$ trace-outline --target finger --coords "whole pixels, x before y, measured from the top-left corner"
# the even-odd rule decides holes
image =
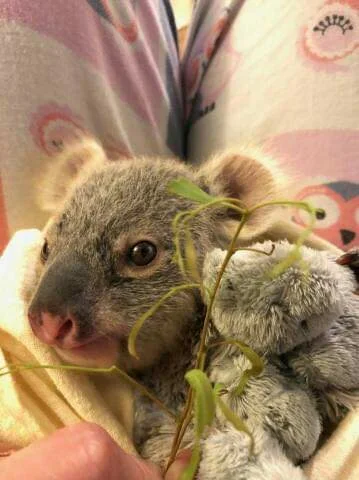
[[[27,480],[127,480],[160,480],[160,475],[154,467],[122,451],[106,432],[99,426],[87,423],[81,423],[59,430],[47,438],[39,441],[25,448],[2,460],[0,466],[0,480],[17,480],[24,477],[25,471]]]
[[[165,480],[178,480],[185,469],[190,459],[191,455],[191,451],[187,449],[182,451],[181,451],[176,458],[175,462],[173,463],[167,472],[165,478]]]
[[[119,450],[118,454],[116,459],[114,459],[113,468],[117,468],[117,472],[120,464],[121,468],[121,474],[115,480],[162,480],[162,476],[159,469],[154,465],[128,454],[121,450]]]

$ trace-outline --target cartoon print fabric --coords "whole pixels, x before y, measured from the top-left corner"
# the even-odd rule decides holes
[[[295,179],[294,198],[308,200],[325,210],[325,218],[318,219],[316,232],[345,250],[359,243],[359,0],[222,0],[197,0],[193,15],[186,52],[180,66],[175,38],[176,34],[168,0],[67,0],[63,2],[20,0],[0,0],[0,85],[2,92],[0,118],[0,148],[1,171],[0,194],[0,249],[15,230],[27,227],[41,227],[47,219],[36,204],[36,184],[43,168],[67,145],[83,135],[93,136],[100,140],[110,159],[146,154],[186,156],[190,162],[198,162],[217,150],[248,142],[260,146],[279,160]],[[300,212],[291,211],[292,220],[304,225],[308,219]]]
[[[359,244],[359,0],[273,0],[266,2],[259,0],[227,2],[199,2],[196,17],[199,23],[193,26],[184,66],[187,114],[187,154],[192,161],[199,161],[215,150],[242,143],[258,145],[280,162],[294,180],[293,198],[309,201],[325,210],[325,218],[317,220],[316,233],[346,250]],[[288,215],[303,226],[308,220],[302,213],[295,211]],[[217,26],[222,22],[223,31],[219,34]],[[216,47],[209,48],[211,37]]]
[[[0,0],[0,85],[1,91],[0,134],[1,183],[6,213],[1,218],[1,232],[7,230],[10,235],[19,228],[42,227],[48,217],[40,210],[36,200],[36,185],[43,169],[65,146],[85,134],[98,138],[111,158],[139,154],[182,155],[182,96],[179,77],[179,63],[174,35],[167,18],[167,11],[162,0],[68,0],[64,1],[32,0]],[[8,235],[1,236],[3,246]]]

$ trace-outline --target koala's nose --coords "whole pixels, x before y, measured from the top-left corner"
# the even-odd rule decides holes
[[[76,317],[71,314],[64,315],[52,314],[48,312],[40,312],[38,313],[29,313],[29,321],[34,334],[44,343],[57,346],[61,348],[68,349],[74,348],[79,346],[83,343],[76,340],[78,333],[78,329]]]

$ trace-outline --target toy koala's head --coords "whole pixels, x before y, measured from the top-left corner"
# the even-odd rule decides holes
[[[246,343],[259,353],[273,353],[280,354],[288,351],[302,343],[310,340],[321,334],[343,310],[347,291],[355,291],[355,280],[352,272],[337,264],[331,253],[319,252],[306,247],[301,249],[305,267],[297,263],[291,266],[285,272],[273,277],[271,273],[276,265],[287,257],[293,246],[286,242],[274,243],[274,250],[269,256],[248,251],[238,251],[232,257],[228,265],[216,297],[212,314],[214,324],[221,335],[238,339]],[[204,266],[204,283],[207,288],[211,289],[227,252],[217,249],[207,255]],[[265,242],[261,244],[256,244],[252,247],[268,253],[273,249],[273,242]]]
[[[174,159],[138,158],[111,163],[107,162],[99,146],[88,141],[63,156],[48,174],[46,182],[48,193],[43,196],[43,203],[55,214],[44,233],[45,240],[38,259],[38,280],[32,291],[28,292],[29,304],[29,319],[35,335],[44,342],[55,347],[63,359],[74,363],[100,365],[118,363],[125,369],[142,368],[150,365],[165,351],[174,349],[190,322],[194,322],[201,299],[195,290],[190,290],[172,298],[145,323],[138,336],[136,346],[140,361],[129,356],[127,349],[128,336],[136,320],[172,287],[184,283],[184,279],[173,259],[174,249],[172,221],[177,212],[195,208],[195,203],[168,192],[168,183],[174,179],[187,178],[214,195],[238,197],[250,206],[276,195],[275,182],[270,171],[259,162],[236,154],[223,154],[196,170]],[[191,227],[201,269],[205,253],[220,245],[227,227],[234,219],[226,209],[208,210],[194,219]],[[248,226],[247,235],[261,230],[272,216],[268,210],[255,218]]]

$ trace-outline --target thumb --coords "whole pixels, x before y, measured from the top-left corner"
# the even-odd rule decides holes
[[[161,480],[162,476],[156,467],[140,459],[121,450],[108,434],[100,426],[82,422],[57,431],[45,439],[40,440],[4,459],[0,459],[0,480],[17,480],[26,476],[26,480],[88,480],[90,472],[92,480]]]
[[[117,451],[116,467],[120,467],[121,474],[119,479],[134,480],[162,480],[162,476],[159,469],[154,465],[130,454],[128,454],[121,450]]]
[[[176,458],[175,462],[171,465],[166,474],[165,479],[166,480],[179,480],[180,477],[189,462],[191,455],[191,451],[187,449],[183,450],[179,454]]]

